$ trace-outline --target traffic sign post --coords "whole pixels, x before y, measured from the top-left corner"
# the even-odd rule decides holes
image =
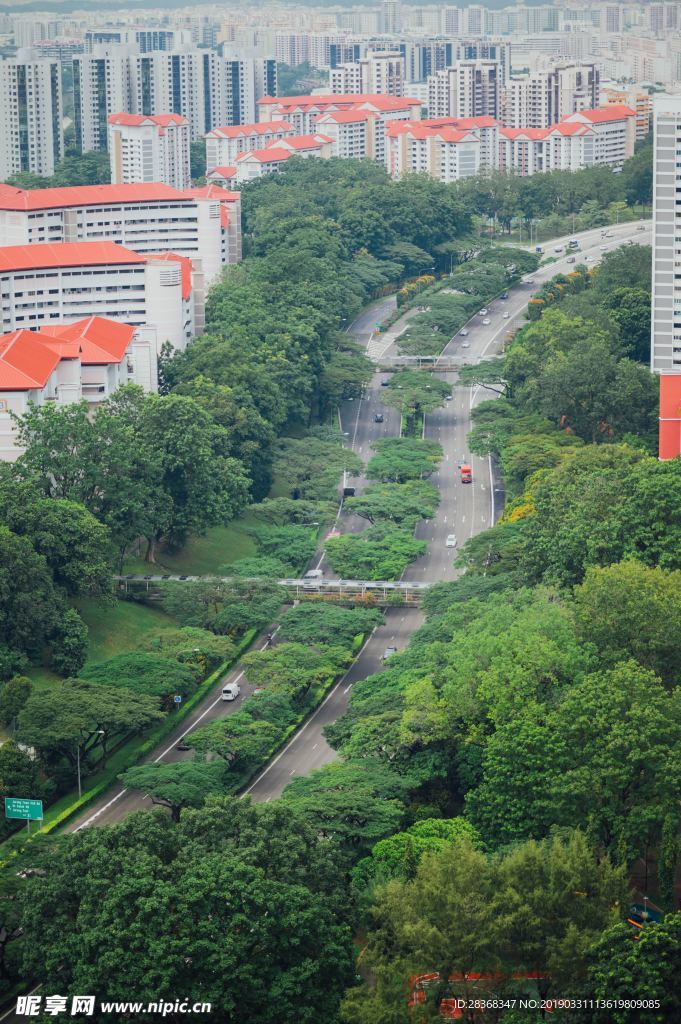
[[[23,798],[9,798],[5,797],[5,814],[7,819],[17,819],[26,820],[29,833],[31,820],[43,820],[43,804],[42,800],[29,799]]]
[[[181,704],[182,700],[182,696],[180,695],[175,695],[173,699],[174,699],[174,703],[177,705]]]

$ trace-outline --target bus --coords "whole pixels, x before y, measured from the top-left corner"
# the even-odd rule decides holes
[[[462,483],[472,483],[472,467],[468,464],[462,464],[460,468],[461,480]]]

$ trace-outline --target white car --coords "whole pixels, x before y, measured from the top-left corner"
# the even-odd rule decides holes
[[[480,310],[478,315],[480,316],[484,316],[486,315],[488,311],[487,308],[484,308]]]
[[[646,230],[646,226],[642,224],[641,224],[637,226],[637,231],[641,232]]]
[[[525,283],[532,285],[536,282],[535,281],[534,278],[530,278],[527,278]]]
[[[602,252],[603,251],[607,249],[607,246],[605,245],[600,245],[599,248]]]
[[[470,347],[470,343],[466,342],[464,342],[461,347],[465,349],[467,349]]]
[[[589,262],[593,259],[590,255],[586,255],[584,258],[585,262]]]
[[[464,328],[458,333],[463,337],[466,337],[469,333],[468,329]]]
[[[490,318],[487,317],[482,320],[483,325],[489,325],[491,322]]]
[[[562,253],[564,247],[562,246],[557,246],[555,247],[554,248],[554,252],[558,253]]]
[[[454,548],[457,544],[457,539],[455,534],[449,534],[446,539],[446,548]]]
[[[510,318],[510,313],[507,311],[505,311],[502,316],[505,320],[506,319]]]

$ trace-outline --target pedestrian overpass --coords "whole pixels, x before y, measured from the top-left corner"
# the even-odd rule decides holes
[[[433,582],[332,580],[333,579],[285,579],[274,581],[295,600],[326,601],[330,602],[370,604],[390,606],[417,605]],[[164,587],[169,584],[186,583],[201,583],[227,587],[234,582],[248,582],[247,578],[190,575],[150,574],[127,574],[113,577],[119,592],[146,596],[151,600],[160,599]]]

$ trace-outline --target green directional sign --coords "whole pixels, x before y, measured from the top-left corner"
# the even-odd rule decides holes
[[[19,798],[5,798],[5,813],[7,818],[15,819],[34,820],[42,820],[43,816],[43,804],[42,800]]]

